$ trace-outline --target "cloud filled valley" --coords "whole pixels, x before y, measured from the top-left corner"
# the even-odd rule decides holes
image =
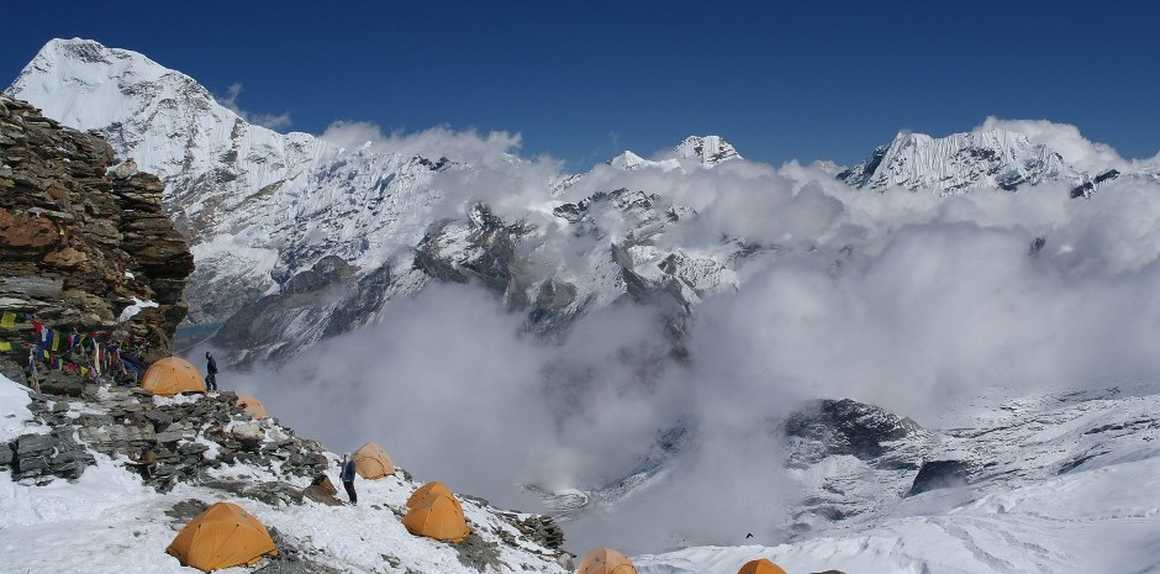
[[[1156,543],[1153,481],[1160,421],[1149,413],[1160,401],[1160,157],[1132,159],[1062,123],[989,117],[968,131],[937,137],[903,131],[852,167],[827,162],[770,164],[747,159],[721,136],[693,136],[652,154],[623,153],[576,174],[557,158],[521,154],[521,134],[437,128],[393,133],[358,119],[333,122],[322,134],[273,131],[290,119],[260,118],[237,108],[240,84],[218,99],[193,79],[133,52],[76,39],[50,41],[5,93],[31,102],[56,122],[108,138],[115,154],[160,177],[165,209],[189,242],[196,267],[186,288],[188,341],[178,351],[195,361],[211,350],[223,364],[222,387],[257,395],[280,422],[342,454],[375,440],[408,472],[505,507],[549,514],[560,522],[573,553],[609,543],[638,556],[643,574],[733,573],[742,554],[762,552],[794,565],[934,572],[1055,571],[1093,531],[1123,529],[1104,559],[1139,571]],[[1107,484],[1141,483],[1142,497],[1084,505]],[[1058,496],[1070,501],[1066,516],[1046,508]]]
[[[352,448],[367,437],[392,445],[399,459],[424,475],[452,477],[466,488],[514,506],[535,507],[526,484],[557,491],[598,489],[632,474],[666,432],[678,427],[690,433],[680,452],[664,462],[664,476],[608,508],[596,508],[567,525],[582,548],[610,536],[635,551],[653,551],[693,544],[738,544],[751,532],[767,543],[781,539],[792,521],[786,508],[801,494],[784,469],[784,436],[777,422],[812,398],[853,398],[928,423],[988,386],[1028,394],[1103,387],[1151,379],[1160,367],[1153,343],[1160,334],[1156,229],[1160,188],[1150,183],[1117,182],[1087,200],[1073,200],[1064,185],[1042,185],[1015,193],[984,191],[947,197],[927,192],[868,193],[848,188],[815,167],[791,164],[780,168],[738,161],[711,170],[622,172],[600,167],[566,194],[582,197],[598,189],[643,189],[696,213],[690,224],[651,238],[651,249],[713,251],[728,237],[762,246],[733,270],[736,282],[707,296],[692,309],[679,343],[688,354],[674,355],[663,306],[618,303],[583,316],[564,333],[546,340],[528,331],[525,319],[497,295],[474,283],[431,286],[415,297],[388,305],[376,323],[319,344],[267,374],[262,368],[240,381],[308,432]],[[545,229],[525,248],[530,265],[567,267],[589,248],[538,210],[520,211],[511,203],[498,212]],[[515,162],[512,175],[490,174],[483,189],[473,177],[449,185],[461,207],[526,183],[520,171],[544,169]],[[635,229],[611,211],[598,241],[607,245]],[[542,198],[520,198],[524,206],[552,202],[546,190]]]

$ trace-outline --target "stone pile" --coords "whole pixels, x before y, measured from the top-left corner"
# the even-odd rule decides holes
[[[255,420],[237,404],[237,396],[232,392],[158,400],[140,388],[104,387],[76,382],[56,381],[46,386],[55,393],[32,393],[29,408],[37,420],[53,429],[49,435],[25,435],[0,449],[0,464],[14,468],[14,479],[46,477],[76,478],[95,460],[84,448],[121,460],[141,473],[147,482],[164,491],[180,481],[216,484],[229,491],[238,487],[210,478],[207,471],[225,465],[241,464],[270,469],[274,474],[288,478],[317,476],[325,471],[329,463],[319,442],[299,438],[272,419]],[[301,499],[301,492],[290,498]]]
[[[56,430],[47,434],[25,434],[6,444],[0,444],[0,468],[10,467],[14,480],[34,479],[40,482],[56,477],[71,479],[79,478],[86,467],[95,463],[94,457],[73,439],[70,433],[65,430]]]
[[[0,352],[0,373],[22,382],[28,352],[24,345],[35,340],[33,320],[65,333],[105,333],[105,339],[148,362],[171,353],[173,332],[187,311],[182,292],[194,262],[186,241],[167,218],[162,203],[163,182],[151,175],[137,172],[131,161],[109,168],[114,164],[113,149],[100,137],[60,126],[26,103],[0,95],[0,312],[17,313],[17,324],[0,330],[0,340],[10,344],[11,350]],[[122,321],[122,312],[140,300],[157,306],[144,308]]]

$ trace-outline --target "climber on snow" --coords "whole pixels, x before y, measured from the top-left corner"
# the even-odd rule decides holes
[[[353,458],[350,454],[345,454],[342,461],[341,466],[340,478],[347,493],[352,505],[357,505],[357,495],[354,486],[354,482],[356,474],[356,465]]]
[[[205,355],[207,363],[207,376],[205,380],[208,391],[217,391],[216,375],[218,371],[216,361],[208,350]]]

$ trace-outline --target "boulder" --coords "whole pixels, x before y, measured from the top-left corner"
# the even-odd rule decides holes
[[[968,483],[970,469],[967,464],[959,460],[935,460],[924,462],[914,480],[908,495],[910,496],[937,489],[961,486]]]
[[[303,492],[303,496],[308,499],[321,504],[332,506],[339,506],[343,504],[336,496],[337,490],[326,474],[319,474]]]

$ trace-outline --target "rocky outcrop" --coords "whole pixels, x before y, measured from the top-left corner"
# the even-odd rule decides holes
[[[325,338],[348,332],[366,323],[392,294],[392,277],[390,265],[385,265],[370,273],[359,276],[357,269],[336,256],[328,256],[320,260],[310,269],[289,278],[277,293],[267,295],[238,311],[209,339],[210,344],[222,350],[224,362],[240,368],[259,361],[277,361]]]
[[[967,484],[970,473],[969,465],[963,461],[957,460],[935,460],[924,462],[915,478],[908,495],[914,495],[933,490],[961,486]]]
[[[162,207],[162,182],[152,175],[138,172],[131,161],[114,167],[113,149],[101,138],[60,126],[23,102],[0,95],[0,310],[18,314],[16,326],[0,332],[0,338],[12,344],[4,373],[20,378],[13,365],[22,363],[28,352],[22,344],[34,341],[33,320],[63,332],[108,333],[106,338],[148,361],[170,353],[174,330],[187,314],[182,292],[194,263],[185,240],[175,229]]]
[[[0,468],[11,468],[13,480],[34,479],[40,481],[56,477],[75,479],[82,475],[86,467],[95,463],[93,456],[74,440],[71,433],[66,430],[59,429],[47,434],[25,434],[6,444],[0,444]]]
[[[803,467],[815,463],[828,456],[850,455],[879,467],[890,469],[917,469],[921,465],[926,441],[932,436],[913,420],[899,416],[879,407],[849,399],[812,401],[786,419],[785,430],[790,446],[790,455],[787,462],[790,466]]]

